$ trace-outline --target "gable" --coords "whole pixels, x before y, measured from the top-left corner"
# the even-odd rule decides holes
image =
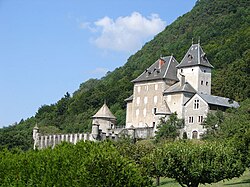
[[[192,97],[185,103],[184,104],[185,107],[190,107],[191,104],[193,108],[194,100],[198,100],[197,99],[201,102],[205,104],[207,107],[208,105],[208,103],[198,94],[196,94]]]

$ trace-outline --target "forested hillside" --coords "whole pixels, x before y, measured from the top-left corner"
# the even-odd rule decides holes
[[[41,131],[50,133],[55,132],[80,132],[90,130],[91,124],[91,117],[101,106],[105,99],[118,120],[118,125],[125,125],[125,110],[126,106],[124,100],[132,94],[133,85],[130,81],[135,78],[146,68],[158,59],[162,55],[167,56],[173,53],[179,63],[191,44],[192,37],[196,43],[200,36],[201,44],[211,64],[215,67],[212,76],[212,94],[228,97],[236,100],[240,102],[250,97],[250,9],[248,0],[199,0],[190,12],[180,17],[159,34],[151,41],[145,44],[143,48],[129,58],[125,65],[109,73],[100,80],[95,79],[91,79],[80,85],[79,89],[71,96],[67,93],[57,103],[49,105],[44,105],[39,108],[35,116],[10,127],[0,129],[0,145],[12,148],[17,146],[25,150],[31,148],[32,140],[32,129],[36,122]]]

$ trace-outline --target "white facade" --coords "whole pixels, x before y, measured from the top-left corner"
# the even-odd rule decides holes
[[[178,74],[181,74],[185,76],[185,78],[187,81],[198,93],[211,94],[211,68],[199,66],[195,66],[197,67],[186,67],[179,69],[178,70]]]
[[[186,132],[189,139],[200,139],[206,130],[202,125],[201,125],[211,108],[221,108],[225,109],[231,107],[237,107],[238,103],[235,102],[230,104],[229,100],[230,99],[211,95],[211,70],[213,67],[208,60],[200,45],[201,44],[192,44],[180,64],[172,57],[163,57],[165,65],[161,66],[164,73],[155,78],[155,70],[158,64],[162,64],[162,57],[141,74],[138,78],[134,80],[134,87],[133,94],[127,101],[127,105],[126,128],[132,127],[137,128],[148,126],[151,127],[156,127],[159,121],[160,117],[167,117],[172,113],[177,113],[177,117],[184,120],[185,124],[182,133]]]

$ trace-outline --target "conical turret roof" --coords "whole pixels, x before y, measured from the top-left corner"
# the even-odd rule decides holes
[[[94,116],[91,117],[94,118],[103,118],[112,119],[116,120],[116,118],[112,113],[106,104],[105,102],[103,105]]]

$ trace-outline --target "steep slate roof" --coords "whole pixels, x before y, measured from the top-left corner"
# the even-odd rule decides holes
[[[177,71],[176,66],[179,64],[173,56],[168,56],[166,57],[162,57],[159,59],[147,69],[139,76],[131,82],[140,82],[154,80],[158,80],[167,79],[174,80],[178,81],[177,75]]]
[[[196,90],[187,82],[186,82],[182,85],[181,86],[181,82],[179,82],[171,86],[164,91],[164,94],[174,93],[181,92],[196,93]]]
[[[106,104],[105,102],[104,104],[93,117],[92,115],[92,118],[105,118],[112,119],[116,120],[116,118],[112,113]]]
[[[231,100],[228,98],[217,96],[210,95],[204,94],[199,93],[198,96],[199,94],[202,98],[203,99],[209,104],[220,106],[228,107],[232,107],[236,108],[240,106],[239,105],[238,102],[232,100],[232,103],[231,101],[230,103]]]
[[[209,62],[206,56],[206,55],[201,47],[199,43],[197,44],[192,44],[192,45],[189,49],[179,65],[175,66],[178,68],[188,67],[193,66],[199,66],[197,65],[208,67],[213,68],[213,67]]]

